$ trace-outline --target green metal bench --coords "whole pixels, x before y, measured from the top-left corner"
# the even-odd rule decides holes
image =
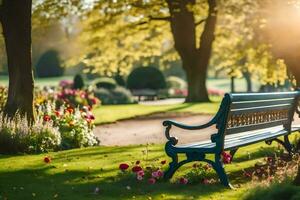
[[[209,122],[205,124],[197,126],[190,126],[182,124],[169,120],[163,122],[163,125],[166,127],[165,134],[168,140],[165,147],[166,154],[173,159],[169,164],[169,168],[164,175],[164,179],[170,179],[179,167],[187,163],[195,161],[203,161],[209,163],[216,172],[220,180],[223,185],[231,187],[222,163],[221,156],[223,151],[230,151],[232,158],[237,150],[242,147],[263,141],[270,145],[274,141],[279,142],[290,154],[292,151],[292,146],[288,137],[290,133],[300,130],[300,126],[292,126],[293,119],[298,103],[298,99],[300,91],[293,91],[291,92],[265,93],[247,93],[225,94],[218,111],[214,118]],[[178,141],[176,137],[170,135],[170,129],[173,126],[189,130],[197,130],[207,128],[214,125],[216,126],[216,133],[211,135],[211,140],[195,142],[190,144],[185,144],[177,145]],[[178,154],[185,154],[187,159],[180,161],[178,160]],[[214,154],[214,160],[206,159],[207,154]],[[283,136],[283,140],[278,139]]]

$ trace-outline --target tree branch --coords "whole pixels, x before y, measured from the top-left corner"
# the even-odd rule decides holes
[[[150,21],[154,20],[163,21],[170,21],[171,17],[170,16],[164,17],[156,17],[150,16],[148,17]]]
[[[197,26],[201,24],[206,21],[206,17],[205,19],[203,19],[195,23],[195,26]]]

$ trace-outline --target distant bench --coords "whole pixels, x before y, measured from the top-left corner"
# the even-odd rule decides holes
[[[163,125],[166,126],[165,134],[168,141],[165,146],[165,150],[167,155],[173,159],[169,165],[169,169],[165,172],[164,179],[170,179],[179,167],[187,163],[195,161],[203,161],[209,163],[216,172],[220,180],[223,185],[231,187],[227,176],[223,166],[221,155],[223,151],[230,151],[232,158],[237,150],[242,147],[263,141],[270,145],[274,141],[280,143],[290,154],[293,149],[288,137],[293,132],[300,130],[300,126],[292,125],[294,114],[297,108],[300,91],[294,91],[290,92],[266,93],[253,93],[225,94],[220,106],[219,110],[212,120],[206,124],[197,126],[189,126],[168,120],[163,122]],[[178,139],[170,135],[170,128],[174,126],[184,129],[191,130],[195,130],[207,128],[215,124],[217,132],[211,136],[211,140],[201,141],[196,141],[190,144],[177,145]],[[186,154],[186,159],[182,161],[178,161],[178,154]],[[214,154],[214,160],[206,159],[207,154]],[[279,139],[283,135],[283,140]]]
[[[157,99],[158,93],[158,91],[157,90],[149,89],[136,89],[131,91],[133,96],[137,96],[138,97],[138,101],[141,101],[142,99],[142,97],[147,97],[145,98],[153,100]]]

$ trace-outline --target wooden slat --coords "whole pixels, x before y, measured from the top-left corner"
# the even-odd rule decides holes
[[[288,104],[292,105],[294,102],[294,98],[282,98],[280,99],[274,99],[262,100],[250,101],[246,101],[232,102],[231,107],[231,109],[239,109],[255,107],[267,106],[278,105],[284,104]]]
[[[289,98],[293,98],[299,95],[300,93],[300,92],[296,91],[293,91],[289,92],[283,92],[265,93],[237,93],[231,94],[232,102],[239,101],[246,101],[263,100],[272,99]]]
[[[237,127],[229,128],[226,129],[226,134],[233,134],[237,133],[244,132],[248,131],[261,129],[268,128],[280,125],[282,125],[288,122],[288,118],[283,119],[274,121],[261,123],[248,125],[241,126]]]
[[[260,141],[264,141],[267,139],[272,139],[288,134],[287,130],[279,129],[279,130],[275,131],[272,132],[267,130],[264,132],[262,131],[252,132],[248,134],[245,134],[241,136],[233,138],[225,138],[224,149],[227,150],[231,148],[243,146],[259,142]],[[212,143],[209,139],[205,141],[197,142],[189,144],[179,145],[176,147],[181,148],[196,148],[194,149],[203,148],[211,148],[215,147],[215,143]]]
[[[270,111],[287,110],[291,109],[293,106],[290,104],[281,104],[279,105],[261,106],[247,108],[239,109],[232,109],[230,112],[231,115],[238,115],[250,113],[261,112]]]

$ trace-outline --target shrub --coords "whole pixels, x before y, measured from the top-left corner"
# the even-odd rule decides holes
[[[100,104],[100,100],[94,96],[93,92],[92,92],[88,90],[84,90],[66,89],[62,89],[61,91],[57,93],[56,102],[56,106],[58,107],[66,103],[67,104],[72,107],[74,108],[79,107],[81,108],[85,106],[88,106],[92,108],[92,107]]]
[[[164,77],[161,71],[154,67],[140,67],[133,70],[128,77],[127,82],[127,87],[130,89],[151,89],[155,90],[162,89],[166,88],[166,82]]]
[[[48,50],[41,56],[37,63],[36,68],[36,73],[38,77],[53,77],[62,76],[64,71],[64,70],[61,66],[60,62],[59,53],[55,50]]]
[[[115,80],[111,78],[107,77],[101,77],[103,78],[99,78],[93,81],[93,83],[96,87],[97,88],[104,88],[109,90],[114,89],[117,87],[117,84]]]
[[[18,116],[14,120],[4,119],[0,116],[0,153],[3,154],[17,153],[21,152],[30,153],[36,153],[45,152],[58,149],[61,142],[60,134],[58,130],[52,123],[44,124],[42,117],[37,117],[36,121],[32,126],[28,125],[27,120]],[[3,115],[1,112],[1,116]]]
[[[178,77],[173,76],[169,76],[171,77],[168,77],[166,83],[167,81],[167,88],[170,89],[185,89],[187,85],[185,81],[185,80],[182,79]]]
[[[119,104],[129,104],[134,103],[134,100],[130,91],[120,86],[119,86],[114,89],[110,90],[102,88],[96,90],[95,92],[95,96],[100,99],[101,99],[101,103],[104,105]]]
[[[129,104],[134,103],[134,101],[132,95],[130,91],[123,87],[117,86],[119,87],[117,87],[113,90],[111,92],[113,97],[114,103],[115,104]]]
[[[75,109],[68,107],[62,106],[59,110],[55,110],[53,105],[47,104],[49,105],[44,106],[39,109],[39,113],[44,115],[43,117],[45,124],[49,123],[53,123],[53,126],[57,127],[61,135],[61,140],[60,149],[67,149],[84,147],[98,145],[99,142],[93,133],[94,126],[93,122],[95,118],[86,106],[81,109]]]
[[[84,85],[84,81],[81,75],[80,74],[76,74],[78,75],[75,75],[73,82],[73,89],[83,89]]]
[[[122,76],[118,74],[118,75],[115,76],[114,79],[119,86],[121,86],[125,87],[126,85],[126,83],[123,77],[124,76]]]
[[[100,89],[96,89],[94,94],[95,94],[96,97],[100,99],[101,99],[101,103],[104,105],[112,104],[111,103],[113,98],[111,93],[108,89],[102,88],[98,88]]]

